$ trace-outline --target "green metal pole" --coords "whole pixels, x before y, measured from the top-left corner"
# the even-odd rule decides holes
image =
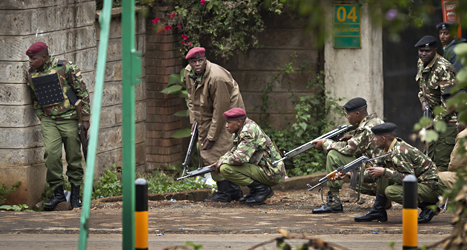
[[[104,81],[106,62],[108,42],[111,16],[112,0],[104,0],[103,10],[99,16],[100,30],[100,37],[96,73],[93,104],[92,108],[90,132],[90,141],[88,147],[88,152],[86,162],[86,170],[83,193],[82,211],[80,221],[80,230],[78,248],[80,250],[85,250],[87,245],[87,239],[89,231],[89,219],[91,199],[93,183],[95,165],[97,146],[101,109]]]
[[[135,49],[135,5],[134,0],[124,0],[122,3],[122,80],[123,84],[122,91],[122,158],[123,165],[122,167],[123,203],[123,216],[122,220],[123,232],[123,250],[135,249],[135,85],[140,82],[139,78],[141,75],[141,58],[138,57],[139,53]]]

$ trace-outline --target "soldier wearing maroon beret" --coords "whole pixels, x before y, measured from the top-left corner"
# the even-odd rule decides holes
[[[84,127],[86,131],[89,127],[90,109],[88,92],[79,68],[70,62],[60,60],[49,55],[48,48],[44,42],[36,42],[29,47],[25,54],[29,57],[30,68],[27,75],[27,83],[31,90],[31,96],[35,112],[41,122],[41,131],[44,143],[44,159],[47,170],[47,181],[55,196],[43,205],[47,208],[52,210],[57,204],[66,201],[63,188],[64,181],[62,159],[62,143],[65,149],[67,164],[67,170],[66,174],[71,185],[71,193],[70,202],[72,208],[79,207],[79,194],[83,176],[82,158],[80,138],[78,132],[78,114],[76,104],[81,103],[81,112]]]
[[[194,47],[185,55],[189,63],[185,69],[185,75],[188,98],[188,105],[190,120],[193,129],[195,123],[198,123],[198,139],[201,144],[201,157],[205,165],[210,165],[214,163],[232,147],[233,143],[232,138],[224,126],[224,122],[223,115],[225,111],[234,108],[244,108],[243,100],[237,83],[226,69],[206,59],[205,53],[205,49],[201,47]],[[218,187],[218,192],[212,197],[204,201],[224,202],[228,202],[239,199],[244,196],[239,186],[232,183],[227,180],[221,175],[213,174],[212,177],[217,183]]]
[[[216,168],[216,172],[220,172],[224,178],[233,183],[240,186],[248,186],[251,192],[238,201],[251,205],[256,205],[263,204],[265,200],[271,197],[274,193],[271,187],[277,184],[283,180],[285,176],[285,166],[282,161],[275,165],[271,164],[281,158],[278,150],[270,139],[254,121],[248,118],[246,112],[241,108],[234,108],[224,112],[225,127],[229,133],[234,134],[234,146],[227,152],[215,163],[210,166]],[[227,183],[218,183],[220,189]]]

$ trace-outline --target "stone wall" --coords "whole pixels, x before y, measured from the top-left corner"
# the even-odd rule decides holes
[[[95,172],[95,176],[99,177],[106,167],[111,167],[114,163],[118,167],[122,167],[122,75],[121,20],[121,8],[114,8],[112,11],[112,16],[109,37],[103,94],[99,138],[97,148],[97,159]],[[146,20],[142,15],[137,12],[135,23],[135,46],[137,50],[142,52],[142,73],[141,84],[135,86],[135,123],[136,171],[141,172],[146,171],[146,124],[146,76],[145,55],[146,45]],[[99,24],[96,18],[95,27],[97,33],[95,38],[99,43]],[[94,91],[93,85],[91,91]]]
[[[96,58],[96,46],[94,22],[95,18],[95,0],[45,0],[39,1],[27,0],[23,1],[3,0],[0,4],[0,69],[1,75],[0,86],[0,184],[5,183],[7,188],[20,179],[22,183],[18,190],[8,197],[8,204],[27,204],[31,206],[39,200],[44,188],[46,168],[43,163],[43,151],[39,120],[34,114],[29,89],[26,84],[26,72],[28,68],[28,58],[24,53],[32,43],[40,41],[48,43],[50,55],[71,61],[81,68],[84,81],[92,88],[94,79],[94,69]]]

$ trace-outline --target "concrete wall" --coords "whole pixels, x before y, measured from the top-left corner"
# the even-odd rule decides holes
[[[95,172],[95,176],[99,177],[106,167],[111,167],[114,163],[118,167],[122,167],[122,77],[121,18],[121,8],[114,8],[112,11],[112,17],[110,29],[107,56],[102,103],[100,130],[97,151],[97,159]],[[137,13],[135,23],[135,46],[138,51],[142,51],[142,83],[135,86],[135,114],[136,122],[135,126],[136,168],[137,173],[146,171],[146,128],[145,124],[146,120],[146,69],[145,62],[146,54],[144,53],[146,49],[146,19],[141,15]],[[100,32],[99,24],[96,19],[95,25],[96,33],[95,39],[99,42]],[[94,92],[94,84],[90,88]]]
[[[384,89],[382,59],[382,34],[381,25],[376,25],[372,23],[368,14],[368,6],[364,4],[361,8],[361,49],[334,49],[332,37],[329,38],[325,45],[325,84],[326,90],[331,92],[331,96],[336,98],[341,97],[347,98],[339,104],[343,105],[349,100],[356,97],[361,97],[367,100],[369,113],[375,112],[383,119],[384,103],[383,95]],[[330,4],[327,23],[329,26],[328,30],[332,30],[332,26],[333,8]]]
[[[0,184],[4,182],[8,188],[18,180],[23,182],[16,192],[10,195],[8,200],[8,204],[27,204],[31,206],[39,200],[44,187],[46,170],[43,161],[43,153],[42,140],[38,118],[34,114],[29,89],[26,84],[26,71],[28,67],[28,58],[24,53],[32,43],[40,41],[48,44],[51,55],[74,62],[81,68],[83,77],[88,86],[93,86],[94,77],[94,67],[96,59],[96,45],[94,24],[95,16],[95,0],[49,0],[35,1],[31,0],[23,1],[5,0],[0,2],[0,137]]]

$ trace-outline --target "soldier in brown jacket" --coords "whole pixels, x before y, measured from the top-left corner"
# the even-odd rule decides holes
[[[238,85],[229,72],[220,66],[207,60],[205,56],[205,49],[201,47],[195,47],[187,53],[186,58],[189,63],[185,69],[185,75],[188,98],[188,105],[190,120],[193,129],[195,122],[198,124],[198,140],[200,143],[200,152],[205,166],[210,165],[218,161],[220,157],[230,150],[233,146],[233,142],[232,135],[226,130],[223,116],[224,112],[233,108],[240,108],[244,109],[244,103]],[[229,202],[232,200],[238,200],[243,197],[243,193],[238,185],[232,183],[219,174],[212,174],[213,179],[217,182],[218,187],[218,191],[214,196],[204,201],[223,202]]]

